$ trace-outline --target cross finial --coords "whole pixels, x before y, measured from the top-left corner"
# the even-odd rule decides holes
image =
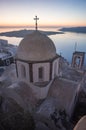
[[[35,24],[35,29],[37,30],[38,29],[37,24],[37,20],[39,20],[39,17],[38,19],[36,15],[34,19],[36,21]]]

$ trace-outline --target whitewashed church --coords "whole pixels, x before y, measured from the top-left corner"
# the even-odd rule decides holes
[[[46,97],[46,95],[49,89],[49,85],[54,78],[59,75],[59,56],[60,55],[56,54],[56,49],[54,45],[54,44],[51,39],[50,39],[45,35],[36,30],[31,34],[28,35],[21,41],[19,46],[18,49],[16,57],[16,65],[17,75],[19,80],[22,81],[26,82],[27,84],[31,83],[34,84],[35,87],[32,89],[36,89],[39,96],[41,99],[41,96],[44,97]],[[43,93],[42,93],[43,95],[40,95],[40,92],[46,91]]]
[[[36,27],[36,30],[32,33],[28,35],[21,41],[19,46],[18,49],[16,57],[16,64],[17,76],[20,81],[23,81],[27,83],[28,84],[33,84],[31,85],[30,85],[33,90],[36,91],[37,97],[40,98],[44,98],[46,97],[51,83],[53,79],[57,76],[59,76],[59,56],[56,52],[56,49],[54,44],[52,40],[44,34],[40,33],[37,29],[37,25]]]

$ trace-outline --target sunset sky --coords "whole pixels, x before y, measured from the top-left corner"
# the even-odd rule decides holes
[[[34,22],[33,18],[35,17],[36,14],[39,18],[39,20],[38,22],[39,26],[86,26],[86,0],[0,0],[0,26],[34,26]]]

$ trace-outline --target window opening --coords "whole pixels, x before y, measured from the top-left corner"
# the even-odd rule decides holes
[[[44,73],[43,69],[44,71],[43,67],[40,67],[38,71],[39,71],[39,79],[43,79],[43,71]]]

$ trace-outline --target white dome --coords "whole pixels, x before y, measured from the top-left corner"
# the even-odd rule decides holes
[[[17,54],[17,58],[22,60],[29,61],[43,61],[53,59],[56,55],[56,49],[54,44],[51,39],[49,39],[46,35],[42,34],[38,31],[34,31],[34,32],[28,35],[21,41],[19,46],[18,49]]]

